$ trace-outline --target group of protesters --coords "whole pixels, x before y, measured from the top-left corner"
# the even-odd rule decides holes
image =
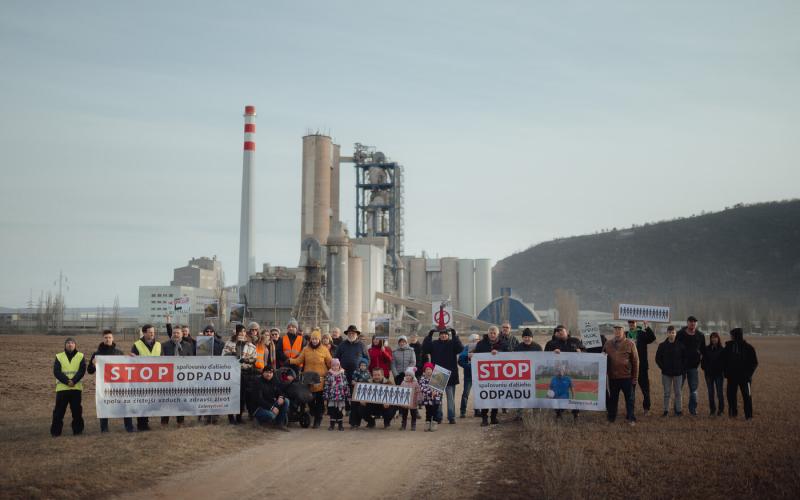
[[[381,337],[373,336],[368,347],[356,325],[351,325],[342,333],[337,327],[324,334],[317,327],[306,333],[299,330],[297,321],[291,319],[284,330],[263,328],[257,323],[237,324],[229,340],[223,340],[212,324],[205,327],[200,335],[211,337],[209,353],[214,356],[236,356],[241,366],[240,401],[239,413],[228,415],[229,424],[241,424],[246,413],[252,421],[288,431],[290,404],[298,377],[314,374],[307,385],[311,395],[307,406],[313,430],[320,428],[326,412],[329,418],[328,430],[343,430],[345,416],[351,429],[374,428],[379,419],[387,430],[395,418],[402,420],[398,429],[415,431],[420,409],[425,408],[425,431],[434,431],[444,420],[443,399],[447,400],[446,418],[449,424],[456,424],[456,386],[461,384],[458,367],[463,368],[463,389],[460,396],[459,417],[465,419],[472,383],[471,360],[475,354],[523,351],[582,352],[607,354],[608,386],[606,397],[608,422],[615,422],[620,392],[624,395],[627,422],[634,426],[636,385],[641,389],[645,416],[651,408],[647,346],[657,339],[648,323],[628,322],[628,329],[617,325],[610,340],[601,335],[602,347],[587,348],[562,325],[558,325],[544,348],[534,341],[532,330],[525,328],[519,339],[512,334],[510,323],[490,327],[485,335],[472,334],[464,344],[453,328],[434,328],[421,340],[415,333],[400,336],[393,351]],[[697,416],[699,367],[705,372],[711,416],[724,414],[723,383],[727,381],[728,416],[737,417],[737,391],[742,393],[745,418],[752,418],[751,380],[758,363],[754,348],[744,340],[741,328],[734,329],[724,347],[718,332],[711,333],[708,345],[693,315],[679,332],[668,325],[666,338],[658,347],[655,358],[662,375],[664,390],[664,417],[668,416],[671,398],[675,416],[682,415],[682,386],[689,385],[688,413]],[[84,373],[95,374],[98,356],[125,355],[116,345],[112,330],[104,330],[102,342],[87,363],[74,338],[67,338],[62,352],[57,353],[52,372],[57,380],[55,405],[50,432],[52,436],[60,436],[67,407],[72,411],[72,434],[80,434],[84,427],[81,402]],[[169,340],[158,342],[154,325],[144,325],[128,356],[195,356],[198,343],[186,325],[172,325],[169,316],[166,324]],[[412,388],[416,399],[410,407],[352,401],[355,383],[382,384]],[[451,372],[444,392],[432,387],[431,378],[436,365]],[[473,410],[483,426],[498,424],[498,409]],[[132,418],[123,418],[126,432],[149,431],[149,417],[137,417],[135,429]],[[568,394],[572,387],[568,378],[559,378],[560,387],[550,387]],[[101,433],[109,430],[108,419],[99,418]],[[218,416],[203,417],[206,424],[218,424]],[[513,420],[522,420],[522,410],[516,410]],[[175,417],[179,427],[185,423],[185,416]],[[170,417],[161,417],[161,426],[168,426]],[[563,410],[555,410],[555,417],[561,420]],[[579,410],[572,410],[573,420],[578,420]]]

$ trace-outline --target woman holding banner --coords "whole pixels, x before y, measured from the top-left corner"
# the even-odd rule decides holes
[[[228,419],[231,424],[240,424],[242,421],[242,414],[246,407],[246,397],[247,391],[253,380],[255,373],[254,365],[256,360],[256,348],[248,339],[247,334],[243,325],[237,323],[236,328],[236,332],[229,341],[224,344],[223,351],[223,356],[236,356],[240,363],[241,367],[240,390],[240,410],[239,414],[233,415],[228,415]]]
[[[310,372],[317,373],[320,379],[319,383],[310,385],[310,390],[313,395],[313,400],[310,405],[310,409],[314,419],[312,428],[319,429],[323,417],[324,407],[324,397],[323,393],[325,376],[331,367],[332,358],[329,350],[321,344],[321,333],[319,328],[314,328],[311,333],[309,343],[300,353],[297,357],[287,359],[291,365],[299,365],[303,366],[303,372]]]

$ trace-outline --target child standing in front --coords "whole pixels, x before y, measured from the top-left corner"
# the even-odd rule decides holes
[[[353,387],[351,387],[351,394],[354,394],[353,389],[356,383],[369,383],[371,380],[371,375],[368,369],[368,361],[362,358],[359,363],[357,370],[353,372],[352,377]],[[357,402],[351,402],[350,409],[349,423],[352,429],[359,429],[363,410],[365,404]]]
[[[330,419],[329,431],[333,431],[336,424],[338,424],[338,430],[343,432],[343,412],[347,403],[350,398],[350,390],[345,371],[341,367],[340,361],[335,357],[331,362],[331,367],[326,375],[323,392],[323,397],[326,402]]]
[[[407,429],[407,418],[410,410],[412,419],[411,422],[411,431],[416,431],[416,422],[419,417],[418,406],[421,394],[420,386],[415,376],[416,371],[416,367],[412,366],[407,368],[404,373],[404,378],[400,385],[402,387],[411,387],[414,406],[411,410],[402,406],[399,410],[402,418],[402,423],[400,429],[402,431]]]
[[[430,384],[434,368],[434,364],[430,362],[426,362],[423,367],[423,375],[419,381],[421,399],[421,403],[425,406],[426,412],[426,432],[431,432],[436,430],[436,425],[435,416],[441,403],[442,393],[432,388]]]

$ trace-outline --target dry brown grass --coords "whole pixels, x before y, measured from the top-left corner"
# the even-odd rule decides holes
[[[49,429],[55,395],[52,368],[55,355],[63,346],[63,337],[35,335],[0,335],[0,402],[0,447],[4,454],[4,464],[0,471],[0,496],[10,498],[88,498],[140,488],[152,479],[195,467],[211,453],[219,457],[274,437],[270,430],[252,429],[249,425],[230,427],[222,416],[219,426],[202,426],[187,416],[187,426],[177,430],[173,419],[168,429],[161,429],[158,417],[150,419],[152,432],[131,435],[123,431],[122,419],[111,419],[109,434],[101,435],[94,407],[94,376],[85,376],[83,407],[86,426],[83,436],[73,437],[70,429],[71,415],[67,412],[63,435],[58,438],[49,437]],[[93,335],[77,337],[79,349],[88,356],[95,350],[101,339]],[[132,341],[120,343],[124,352],[129,351]]]
[[[686,409],[688,397],[684,388],[684,417],[661,417],[663,395],[659,371],[652,360],[655,350],[651,348],[651,368],[652,414],[646,417],[641,415],[641,392],[637,393],[637,427],[630,427],[621,422],[607,424],[604,413],[583,412],[577,425],[567,413],[562,421],[556,422],[551,411],[531,411],[522,425],[508,425],[504,430],[494,477],[514,479],[506,485],[483,484],[481,492],[492,497],[533,498],[796,498],[800,495],[800,388],[797,383],[800,376],[800,339],[786,338],[752,339],[758,352],[760,364],[753,384],[754,419],[746,423],[739,399],[739,420],[732,420],[727,417],[709,417],[705,384],[701,377],[699,416],[691,417]]]

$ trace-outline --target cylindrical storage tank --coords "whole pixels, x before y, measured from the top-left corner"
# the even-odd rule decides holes
[[[476,315],[475,308],[475,286],[474,261],[471,259],[458,259],[458,288],[459,306],[458,310],[466,314],[474,317]]]
[[[363,293],[363,286],[362,282],[363,276],[363,272],[362,268],[363,264],[361,257],[351,255],[348,259],[348,324],[353,324],[357,326],[360,331],[364,331],[361,324]]]
[[[331,317],[332,327],[340,327],[343,331],[347,326],[349,320],[348,315],[348,289],[349,277],[348,273],[349,257],[349,242],[340,225],[337,223],[336,233],[332,233],[328,240],[327,273],[327,294]]]
[[[330,184],[331,187],[330,192],[331,222],[331,228],[334,223],[340,220],[340,145],[336,144],[332,144],[332,160]]]
[[[492,298],[491,259],[475,259],[475,304],[476,314],[478,314],[491,302]]]
[[[427,280],[425,264],[425,259],[415,257],[410,259],[409,280],[409,295],[412,297],[424,300],[427,296]]]
[[[458,272],[457,268],[458,258],[446,257],[440,259],[441,265],[441,277],[442,297],[445,298],[450,297],[451,299],[453,308],[458,310]]]
[[[331,204],[331,171],[333,152],[331,138],[323,135],[311,135],[303,137],[303,156],[301,202],[301,242],[310,235],[322,244],[326,243],[330,230]]]

